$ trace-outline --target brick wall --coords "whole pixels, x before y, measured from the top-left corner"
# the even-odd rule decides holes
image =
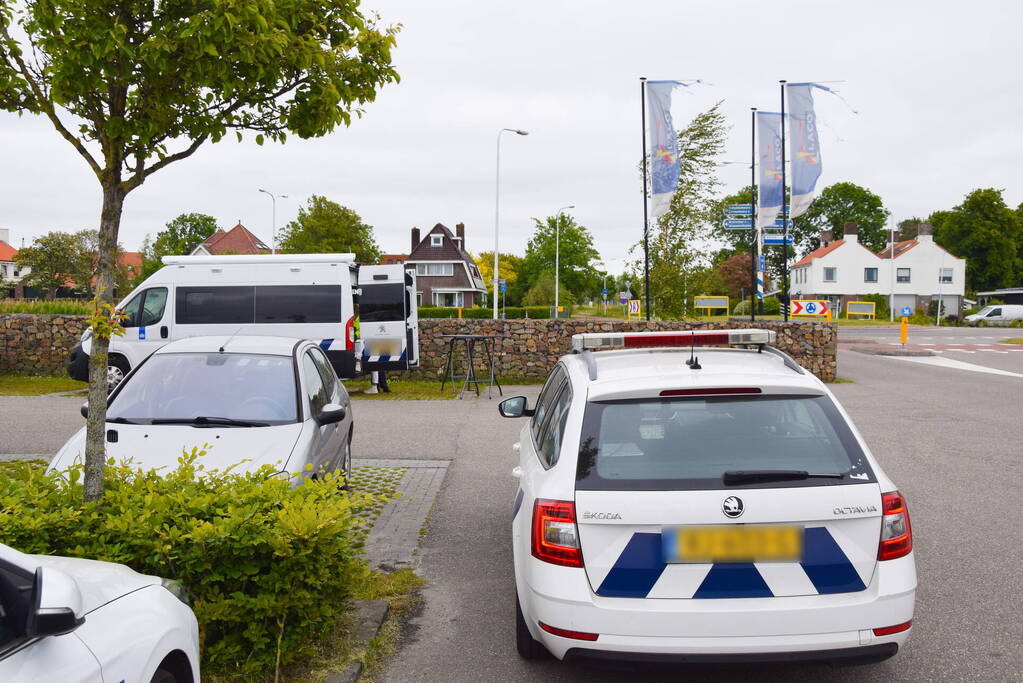
[[[64,363],[70,350],[79,339],[86,326],[84,316],[28,314],[2,314],[0,318],[0,373],[31,375],[61,375],[66,372]]]
[[[443,371],[447,348],[446,334],[477,334],[502,336],[495,342],[499,376],[544,378],[559,357],[571,351],[571,336],[575,333],[629,331],[654,331],[751,327],[772,329],[777,333],[776,347],[789,354],[800,364],[825,381],[834,381],[837,371],[837,323],[764,321],[753,324],[748,321],[698,323],[676,322],[556,320],[481,320],[432,319],[420,321],[420,344],[421,360],[419,374],[430,377],[437,376]]]

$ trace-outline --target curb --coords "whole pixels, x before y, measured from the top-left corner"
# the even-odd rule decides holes
[[[921,357],[936,356],[933,352],[926,350],[918,350],[896,349],[880,347],[870,347],[854,346],[849,350],[867,355],[890,356]]]
[[[387,600],[359,600],[353,602],[356,620],[353,630],[353,636],[354,646],[358,649],[365,650],[370,642],[378,633],[388,614],[389,606]],[[342,673],[329,675],[324,679],[324,683],[354,683],[360,680],[363,666],[362,662],[357,660],[350,663]]]

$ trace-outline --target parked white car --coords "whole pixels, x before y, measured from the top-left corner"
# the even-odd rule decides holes
[[[976,326],[983,322],[986,324],[996,326],[1004,326],[1008,325],[1014,321],[1023,320],[1023,305],[990,305],[983,308],[976,313],[965,317],[964,319],[968,324]]]
[[[27,555],[0,543],[0,679],[6,683],[117,683],[121,682],[192,683],[200,680],[198,625],[193,613],[185,601],[185,593],[177,583],[138,573],[120,564],[64,557]]]
[[[204,462],[207,469],[235,466],[235,471],[251,471],[268,464],[289,475],[314,476],[323,471],[341,471],[347,482],[351,472],[353,421],[349,397],[322,349],[311,341],[280,337],[224,336],[187,338],[164,345],[132,371],[110,396],[106,427],[106,455],[117,460],[129,458],[145,469],[164,467],[173,470],[183,452],[209,444]],[[61,448],[48,467],[59,471],[80,460],[84,461],[85,433],[84,427]]]

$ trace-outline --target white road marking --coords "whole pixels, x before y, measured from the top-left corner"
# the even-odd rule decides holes
[[[942,357],[916,357],[894,356],[885,356],[885,358],[891,358],[895,360],[905,361],[941,367],[997,375],[1023,378],[1023,374],[992,368],[977,365]]]
[[[972,350],[953,348],[951,349],[946,349],[949,351],[955,351],[963,353],[968,353],[972,354],[976,352]]]
[[[935,344],[933,343],[921,343],[917,345],[924,346],[935,346]]]

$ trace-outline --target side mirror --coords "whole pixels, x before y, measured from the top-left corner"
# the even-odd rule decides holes
[[[336,423],[342,421],[346,416],[346,409],[341,405],[334,403],[330,403],[325,406],[315,418],[318,424],[322,425]]]
[[[78,585],[70,575],[53,567],[37,567],[34,585],[34,606],[29,615],[26,631],[29,637],[59,636],[73,631],[84,622],[82,596]]]
[[[82,404],[80,408],[80,412],[83,418],[88,418],[88,401],[87,401]]]
[[[498,406],[499,412],[503,417],[510,418],[517,418],[527,416],[533,416],[534,410],[528,408],[528,401],[526,397],[522,396],[515,396],[500,402]]]

